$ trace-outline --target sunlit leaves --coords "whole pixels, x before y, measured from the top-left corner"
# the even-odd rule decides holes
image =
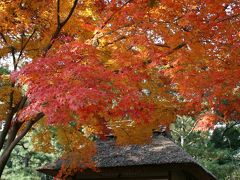
[[[175,114],[173,112],[176,105],[172,104],[174,98],[167,91],[167,86],[161,88],[153,89],[155,81],[152,83],[153,87],[146,86],[150,84],[146,78],[150,78],[149,73],[143,71],[141,61],[138,62],[141,66],[137,65],[137,61],[133,63],[119,65],[114,68],[111,66],[121,59],[117,56],[113,56],[114,60],[105,61],[101,59],[102,52],[98,51],[95,47],[79,43],[70,43],[60,48],[52,57],[44,58],[40,58],[24,68],[19,78],[19,82],[28,84],[28,96],[31,103],[22,113],[22,117],[38,111],[44,112],[47,118],[47,122],[51,124],[65,124],[73,120],[78,122],[78,124],[83,124],[95,117],[101,116],[107,121],[113,118],[121,118],[126,116],[138,122],[144,121],[146,122],[158,116],[167,109],[166,113]],[[162,120],[169,123],[174,120],[174,116],[163,116]],[[153,94],[149,97],[141,91],[145,88],[148,88]],[[160,81],[161,77],[157,77],[156,81]],[[154,112],[159,112],[159,114],[154,114]],[[42,61],[46,62],[43,65]]]
[[[234,18],[229,20],[219,21],[229,17],[229,13],[225,12],[221,2],[202,2],[181,0],[177,2],[169,1],[144,1],[140,3],[136,1],[118,2],[113,1],[109,3],[102,1],[80,3],[81,5],[66,27],[72,29],[54,46],[59,48],[49,53],[49,57],[35,59],[34,63],[27,66],[23,70],[19,80],[23,83],[28,84],[28,96],[31,103],[22,114],[34,114],[34,112],[43,111],[47,117],[49,123],[65,124],[74,120],[79,126],[94,119],[94,122],[99,116],[107,122],[127,117],[136,122],[147,122],[151,119],[156,120],[157,124],[168,124],[175,119],[179,105],[173,96],[183,96],[186,107],[191,108],[188,112],[198,113],[206,109],[218,112],[224,116],[229,115],[238,108],[237,103],[238,99],[230,100],[230,96],[234,98],[233,89],[237,87],[239,70],[235,52],[229,54],[226,43],[232,44],[231,49],[236,46],[237,39],[233,38],[236,32],[234,28],[237,22]],[[61,2],[62,18],[66,17],[67,12],[71,6],[66,2]],[[80,20],[81,33],[76,31],[75,23]],[[75,37],[69,41],[63,38],[68,37],[73,31]],[[222,28],[224,23],[231,23],[231,28],[226,29]],[[223,99],[228,99],[228,104],[221,103]],[[218,12],[219,16],[215,17]]]

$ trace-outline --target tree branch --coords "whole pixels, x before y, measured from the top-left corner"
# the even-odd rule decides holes
[[[170,46],[166,44],[155,44],[155,46],[166,48],[170,48]]]
[[[57,0],[57,23],[59,26],[61,22],[60,21],[60,0]]]
[[[15,107],[14,106],[14,111],[15,113],[22,109],[24,106],[27,100],[27,97],[25,96],[24,95]]]
[[[9,45],[3,33],[1,32],[0,31],[0,35],[6,45],[9,46]]]
[[[133,0],[129,0],[125,2],[121,7],[111,14],[111,15],[103,24],[100,29],[102,29],[107,25],[109,21],[111,21],[112,18],[120,11],[121,11],[122,8],[126,6],[126,5],[132,1]]]
[[[2,150],[6,137],[10,129],[11,124],[14,114],[13,110],[10,110],[10,111],[5,122],[5,123],[2,133],[0,135],[0,151]]]
[[[9,49],[12,55],[13,59],[14,70],[18,69],[17,68],[16,63],[15,50],[16,50],[15,47],[10,45],[7,41],[7,40],[2,32],[0,32],[0,35],[5,43]]]
[[[182,42],[182,43],[178,45],[170,51],[165,54],[168,55],[169,55],[182,48],[188,45],[184,42]]]
[[[188,137],[193,131],[195,128],[197,124],[200,120],[201,119],[199,119],[195,121],[191,129],[188,133],[184,138],[184,139]]]
[[[2,149],[7,135],[10,129],[11,124],[14,114],[15,114],[13,106],[13,97],[14,91],[12,90],[9,96],[10,101],[9,102],[9,110],[5,123],[5,125],[1,134],[0,135],[0,150]],[[10,85],[13,87],[14,87],[14,84]]]
[[[108,43],[101,47],[105,47],[113,44],[124,39],[126,39],[126,36],[122,36],[118,38],[113,41]]]
[[[23,123],[24,122],[21,122],[15,121],[12,126],[8,134],[7,142],[6,143],[6,147],[9,147],[10,145],[16,137],[17,134]]]
[[[223,138],[226,133],[228,131],[236,125],[238,125],[240,123],[236,121],[237,122],[235,122],[232,124],[228,126],[227,125],[225,129],[222,133],[222,136]]]
[[[57,39],[57,38],[59,35],[61,31],[61,30],[63,27],[68,21],[72,15],[77,5],[78,1],[79,0],[74,0],[73,6],[72,7],[68,15],[65,20],[61,22],[60,19],[60,0],[58,0],[57,3],[57,27],[50,40],[50,41],[46,47],[44,51],[43,56],[46,56],[48,51],[49,51],[54,43],[55,39]]]
[[[16,66],[17,66],[22,55],[24,50],[25,50],[26,47],[29,42],[35,33],[36,31],[36,29],[34,29],[32,33],[29,37],[25,43],[22,47],[20,51],[19,55],[16,61]]]
[[[78,1],[79,0],[75,0],[71,9],[68,15],[64,21],[59,24],[63,27],[68,21],[72,15],[77,5]]]
[[[7,147],[6,148],[1,156],[0,161],[0,178],[2,174],[2,173],[7,162],[9,158],[11,153],[14,148],[25,135],[30,131],[31,127],[43,117],[44,117],[44,114],[42,113],[38,113],[35,118],[27,122],[26,127],[24,129],[11,144]]]
[[[229,20],[233,18],[236,18],[240,16],[240,14],[235,14],[237,15],[233,15],[219,20],[216,20],[217,23],[223,22],[224,21]]]

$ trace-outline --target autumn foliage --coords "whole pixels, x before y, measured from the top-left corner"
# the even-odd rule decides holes
[[[64,150],[77,156],[73,150],[79,150],[87,159],[81,160],[87,164],[95,150],[86,151],[95,144],[88,138],[92,136],[102,137],[110,133],[117,135],[117,142],[121,144],[146,142],[151,136],[152,129],[157,128],[161,124],[168,125],[176,120],[176,114],[186,114],[204,117],[203,119],[213,122],[221,121],[238,120],[240,116],[240,85],[239,35],[240,3],[235,0],[190,0],[180,0],[176,1],[168,0],[138,0],[106,1],[102,0],[88,1],[65,1],[45,0],[21,1],[0,1],[0,33],[1,57],[12,56],[14,70],[11,77],[2,74],[2,83],[0,95],[0,114],[1,120],[9,118],[9,130],[14,127],[14,123],[21,124],[19,133],[24,132],[25,123],[37,122],[42,118],[43,122],[37,125],[42,129],[35,140],[40,144],[36,147],[51,147],[51,134],[44,141],[40,138],[48,132],[50,127],[57,127],[56,135]],[[4,77],[8,79],[8,86],[4,86]],[[86,147],[78,145],[86,143]],[[25,65],[30,58],[31,62]]]

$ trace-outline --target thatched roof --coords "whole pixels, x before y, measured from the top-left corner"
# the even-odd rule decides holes
[[[152,143],[144,145],[136,145],[118,146],[114,144],[114,140],[100,141],[97,142],[97,153],[94,160],[98,168],[103,169],[122,168],[127,167],[125,168],[136,167],[150,167],[162,166],[181,167],[186,166],[187,168],[194,167],[193,171],[197,171],[209,179],[216,179],[213,175],[205,169],[199,164],[187,153],[184,150],[169,139],[161,135],[160,135],[152,139]],[[53,174],[49,171],[58,171],[60,168],[62,163],[61,160],[57,160],[54,165],[46,166],[42,168],[38,169],[38,171],[48,174]]]
[[[94,159],[98,167],[113,167],[122,166],[145,165],[153,165],[171,163],[198,163],[194,159],[181,148],[167,138],[162,136],[153,139],[152,144],[140,145],[116,146],[113,141],[103,142],[98,142],[97,145],[98,149],[97,154]]]

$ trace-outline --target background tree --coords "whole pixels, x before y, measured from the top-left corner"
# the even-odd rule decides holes
[[[188,139],[188,137],[192,135],[192,134],[196,129],[196,127],[199,121],[194,118],[186,116],[178,116],[175,122],[176,123],[171,124],[170,128],[173,139],[177,142],[184,148],[184,145],[185,147],[186,143],[190,143],[189,142],[185,142],[186,139]]]
[[[209,129],[204,131],[200,131],[195,129],[191,131],[193,124],[196,124],[196,120],[190,117],[179,117],[178,118],[175,124],[172,128],[171,134],[175,142],[182,145],[181,137],[184,137],[184,141],[183,148],[189,153],[211,172],[219,179],[222,180],[239,179],[239,165],[240,161],[239,156],[240,145],[239,144],[240,130],[239,125],[236,125],[236,122],[230,122],[226,125],[223,124],[215,126],[215,129]]]
[[[3,177],[5,180],[10,179],[32,179],[36,180],[39,179],[45,180],[49,179],[49,180],[54,178],[50,177],[49,177],[36,171],[36,169],[40,167],[43,164],[50,163],[56,159],[57,157],[57,153],[53,154],[50,154],[42,152],[36,152],[36,150],[33,146],[32,141],[32,135],[37,132],[32,132],[25,136],[22,140],[14,149],[9,159],[5,169],[3,173]]]
[[[136,143],[145,142],[150,137],[152,129],[161,124],[168,125],[176,119],[176,115],[185,113],[198,115],[200,112],[206,119],[226,121],[239,119],[239,83],[238,74],[240,74],[238,55],[239,33],[237,28],[239,24],[239,2],[230,0],[220,1],[197,1],[181,0],[177,1],[161,0],[151,0],[105,1],[101,0],[91,1],[40,1],[18,1],[4,1],[0,2],[1,14],[0,33],[1,37],[1,56],[12,56],[13,68],[12,83],[7,76],[2,78],[6,87],[3,104],[4,109],[2,116],[6,121],[5,129],[1,135],[0,144],[1,149],[5,143],[3,153],[0,159],[0,171],[1,173],[13,148],[20,141],[36,122],[43,118],[45,125],[57,127],[56,135],[63,149],[64,154],[82,162],[88,167],[92,167],[91,158],[94,151],[94,144],[88,137],[93,134],[101,137],[111,132],[118,136],[118,143]],[[33,59],[31,63],[21,68],[28,59]],[[8,133],[8,140],[5,141]],[[51,142],[49,138],[48,146]]]

